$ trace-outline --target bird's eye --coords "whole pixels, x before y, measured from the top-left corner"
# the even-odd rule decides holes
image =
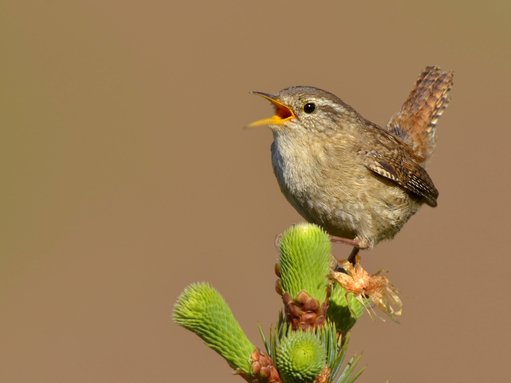
[[[306,104],[305,104],[303,109],[305,113],[310,114],[314,112],[316,108],[316,105],[313,103],[308,103]]]

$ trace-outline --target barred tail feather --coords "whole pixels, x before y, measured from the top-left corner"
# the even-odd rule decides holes
[[[400,138],[410,145],[423,167],[425,168],[433,153],[436,142],[436,125],[439,118],[448,105],[450,98],[450,93],[453,83],[453,71],[441,72],[440,67],[428,66],[421,74],[418,79],[408,98],[402,106],[400,111],[392,116],[387,125],[387,130]]]

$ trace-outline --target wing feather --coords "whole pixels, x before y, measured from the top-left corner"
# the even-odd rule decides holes
[[[384,130],[374,125],[375,132],[380,133],[375,135],[375,142],[369,143],[359,149],[358,153],[362,158],[364,165],[372,171],[382,176],[395,182],[404,188],[417,195],[424,198],[425,203],[433,207],[437,205],[436,201],[439,194],[427,172],[414,157],[410,149],[403,141]]]

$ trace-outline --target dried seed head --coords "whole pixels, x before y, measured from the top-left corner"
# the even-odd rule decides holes
[[[386,277],[378,275],[381,271],[373,275],[369,275],[361,266],[360,261],[360,256],[356,256],[356,267],[346,260],[339,263],[347,273],[331,271],[331,278],[342,286],[346,290],[346,294],[353,293],[356,299],[364,306],[371,317],[372,312],[376,316],[383,320],[385,320],[378,316],[370,306],[369,307],[364,299],[369,299],[395,322],[399,323],[396,317],[401,315],[403,306],[401,301],[397,295],[398,291]],[[397,311],[392,307],[396,307]]]

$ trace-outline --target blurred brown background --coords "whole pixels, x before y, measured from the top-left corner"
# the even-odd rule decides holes
[[[269,103],[247,93],[252,90],[275,92],[290,85],[310,85],[332,91],[370,120],[382,125],[398,110],[424,66],[434,64],[456,72],[452,103],[438,124],[439,144],[429,172],[441,193],[437,209],[424,207],[392,242],[383,243],[363,257],[367,270],[390,269],[389,279],[402,291],[405,310],[400,325],[371,320],[366,314],[353,331],[349,354],[364,351],[362,365],[369,364],[359,382],[451,382],[506,381],[510,336],[509,280],[510,176],[511,3],[507,1],[253,1],[207,1],[191,2],[153,1],[5,1],[0,2],[0,153],[1,159],[0,382],[242,382],[219,356],[204,346],[199,338],[170,322],[173,303],[187,284],[207,280],[222,293],[251,340],[260,347],[257,322],[267,329],[276,322],[281,303],[274,291],[275,235],[301,219],[282,196],[272,173],[269,149],[272,138],[268,128],[243,131],[242,126],[273,113]],[[334,250],[339,257],[348,255],[350,249],[337,245]]]

